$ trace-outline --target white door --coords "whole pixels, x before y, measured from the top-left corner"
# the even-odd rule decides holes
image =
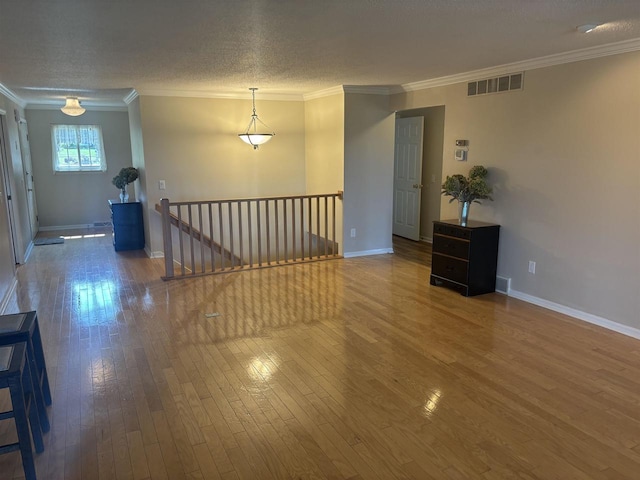
[[[420,229],[420,214],[422,183],[423,128],[424,122],[424,117],[396,118],[394,173],[393,234],[419,241]]]
[[[5,204],[0,206],[0,255],[3,263],[6,258],[10,265],[14,266],[19,262],[16,254],[15,233],[15,220],[13,216],[13,210],[11,202],[11,188],[9,180],[8,159],[9,150],[6,147],[8,137],[5,135],[6,129],[6,116],[0,112],[0,204]],[[0,277],[4,270],[4,264],[0,268]],[[9,235],[4,235],[5,231]],[[10,252],[10,257],[6,256]],[[12,276],[15,271],[11,271]],[[4,280],[0,278],[0,281]]]
[[[31,240],[35,237],[38,232],[39,228],[38,222],[37,209],[34,186],[34,178],[33,176],[29,142],[27,125],[26,120],[20,118],[19,126],[20,142],[23,165],[23,172],[25,179],[25,184],[27,196],[27,204],[29,215],[29,219],[31,231]]]

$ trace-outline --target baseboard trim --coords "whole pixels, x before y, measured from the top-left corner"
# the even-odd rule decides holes
[[[394,254],[393,248],[387,248],[385,249],[376,249],[372,250],[360,251],[344,253],[343,256],[345,258],[351,258],[355,257],[366,256],[386,254]]]
[[[30,241],[25,253],[24,258],[24,263],[26,263],[27,262],[29,257],[32,252],[34,245],[33,241]]]
[[[157,258],[164,258],[164,252],[162,251],[151,251],[149,247],[145,246],[144,250],[147,256],[152,259]]]
[[[0,304],[0,315],[4,315],[8,306],[10,300],[16,291],[18,284],[17,277],[14,276],[12,283]]]
[[[63,230],[78,229],[93,228],[97,228],[92,224],[79,224],[75,225],[67,225],[51,226],[47,226],[45,227],[41,226],[39,227],[39,231],[52,231]]]
[[[433,241],[432,237],[421,236],[420,239],[421,242],[432,244],[433,242]]]
[[[550,301],[515,290],[509,289],[508,296],[555,311],[580,320],[629,336],[633,338],[640,339],[640,329],[631,327],[585,312]]]

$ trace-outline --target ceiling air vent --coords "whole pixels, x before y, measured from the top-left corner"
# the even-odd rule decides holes
[[[524,73],[520,73],[505,75],[493,78],[480,80],[471,82],[468,83],[468,96],[474,96],[499,93],[516,90],[522,90],[523,86],[523,79]]]

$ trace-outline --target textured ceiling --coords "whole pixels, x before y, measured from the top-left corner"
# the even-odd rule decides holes
[[[28,103],[46,103],[76,94],[86,105],[119,103],[132,87],[142,94],[247,94],[250,86],[260,87],[260,93],[304,94],[340,85],[400,85],[543,56],[640,37],[640,0],[227,0],[0,0],[0,83]],[[606,24],[588,35],[577,33],[575,26],[594,22]]]

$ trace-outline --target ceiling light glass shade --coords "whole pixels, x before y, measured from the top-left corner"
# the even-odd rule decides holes
[[[254,150],[258,149],[259,145],[266,143],[276,134],[272,132],[268,134],[269,127],[260,120],[256,112],[255,103],[255,92],[258,88],[249,88],[252,92],[253,108],[253,114],[245,132],[238,135],[241,140],[248,144],[253,146]],[[258,123],[268,131],[266,132],[258,132]]]
[[[81,115],[86,111],[85,108],[81,107],[79,100],[75,97],[67,97],[65,106],[61,108],[61,111],[67,115],[72,116],[77,116]]]
[[[270,133],[246,133],[238,135],[241,140],[248,144],[253,145],[255,150],[259,145],[266,143],[276,134]]]

